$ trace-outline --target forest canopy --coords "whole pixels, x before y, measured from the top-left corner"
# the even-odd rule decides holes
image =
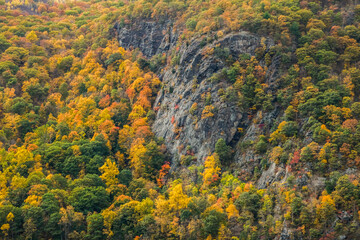
[[[0,2],[0,239],[279,239],[281,235],[285,239],[355,239],[360,235],[360,124],[360,69],[360,6],[357,1],[319,0],[228,0],[212,1],[190,0],[186,1],[162,0],[107,1],[95,0],[65,1],[31,1],[14,0]],[[240,146],[234,146],[224,138],[217,139],[214,149],[205,159],[198,159],[191,146],[187,146],[185,155],[179,156],[177,163],[167,150],[165,139],[156,137],[151,128],[158,110],[154,103],[159,90],[172,88],[160,82],[163,68],[176,68],[180,61],[178,54],[179,46],[195,38],[205,44],[237,31],[246,31],[259,37],[271,39],[274,43],[269,49],[263,43],[252,55],[231,56],[229,49],[211,48],[208,53],[225,62],[226,66],[210,78],[209,83],[222,82],[226,86],[218,91],[221,101],[234,103],[254,122],[264,114],[279,109],[282,115],[266,133],[244,140]],[[123,49],[116,38],[116,26],[125,27],[140,21],[164,22],[169,20],[181,34],[172,53],[146,58],[139,49]],[[188,110],[194,121],[210,118],[218,114],[210,94],[204,93],[201,100],[205,107],[195,102]],[[236,166],[234,148],[250,149],[262,162],[245,170]],[[284,170],[280,180],[261,187],[257,184],[262,175],[279,168]],[[268,68],[276,62],[280,76],[272,88],[266,80]],[[181,133],[173,116],[174,131]],[[238,127],[238,137],[242,138],[244,129]]]

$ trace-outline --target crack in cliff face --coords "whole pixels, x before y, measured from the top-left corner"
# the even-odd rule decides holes
[[[175,164],[179,162],[180,156],[185,154],[190,147],[200,163],[210,154],[214,152],[215,144],[220,137],[228,143],[235,147],[241,139],[237,129],[240,125],[246,129],[245,134],[254,135],[248,128],[252,124],[247,115],[240,110],[236,103],[224,101],[219,97],[218,90],[227,88],[231,85],[224,81],[212,81],[212,76],[226,67],[225,59],[210,53],[212,49],[227,49],[228,53],[236,60],[240,54],[249,54],[253,56],[257,47],[261,45],[261,38],[243,31],[228,34],[219,39],[208,42],[195,38],[183,43],[178,44],[179,33],[174,30],[170,21],[161,24],[152,22],[143,22],[129,28],[116,26],[120,45],[125,48],[139,48],[145,56],[149,58],[157,54],[165,54],[169,56],[175,50],[179,60],[176,66],[167,65],[159,74],[164,87],[159,91],[154,107],[156,118],[152,128],[157,137],[163,137]],[[276,77],[276,66],[270,66],[268,71],[269,83]],[[214,115],[205,117],[202,111],[210,105]],[[235,155],[238,161],[247,161],[238,151]],[[274,45],[268,38],[265,42],[267,47]],[[211,103],[204,101],[204,95],[211,99]],[[190,113],[190,109],[194,108],[194,103],[198,107]]]

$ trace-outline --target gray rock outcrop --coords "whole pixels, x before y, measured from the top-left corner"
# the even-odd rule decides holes
[[[226,59],[221,57],[222,51],[236,59],[242,54],[255,55],[255,49],[261,45],[261,38],[244,31],[229,33],[218,39],[207,41],[200,37],[196,37],[186,42],[178,42],[178,34],[169,21],[161,24],[152,22],[144,22],[131,27],[121,27],[116,25],[120,45],[125,48],[139,48],[145,56],[149,58],[155,55],[164,53],[168,56],[176,54],[178,64],[168,64],[159,74],[164,87],[159,92],[154,106],[156,117],[152,128],[157,137],[164,138],[167,147],[173,158],[173,162],[178,162],[181,156],[190,148],[195,152],[198,163],[203,162],[206,156],[214,152],[215,144],[220,137],[235,146],[239,140],[237,134],[239,126],[246,129],[247,134],[251,134],[252,130],[247,128],[252,126],[247,114],[241,111],[235,102],[222,100],[218,93],[219,89],[225,89],[231,85],[221,79],[215,79],[211,78],[226,66]],[[269,66],[267,83],[271,85],[277,74],[276,67]],[[246,153],[235,153],[239,161],[246,158]],[[207,105],[212,114],[206,117],[203,112]],[[268,38],[265,43],[268,48],[274,44]],[[276,112],[268,116],[268,118],[276,118]],[[214,55],[214,49],[221,53]]]
[[[143,21],[130,27],[122,27],[118,22],[115,26],[119,43],[123,48],[128,49],[132,49],[139,48],[143,55],[149,58],[157,54],[164,53],[175,46],[178,38],[178,36],[173,30],[172,22],[170,21],[165,22],[161,23],[157,23],[152,21]]]

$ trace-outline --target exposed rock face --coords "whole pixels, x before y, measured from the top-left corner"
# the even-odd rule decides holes
[[[239,141],[239,143],[243,142],[252,141],[256,141],[260,135],[266,135],[275,124],[281,114],[280,107],[275,106],[274,110],[266,113],[262,113],[258,112],[253,121],[248,120],[243,122],[244,129],[244,133],[243,137]],[[235,148],[235,155],[234,159],[236,164],[239,169],[243,169],[247,171],[247,172],[251,172],[255,167],[259,167],[262,159],[261,155],[257,154],[251,149],[242,149],[240,144],[237,144]],[[272,164],[269,169],[263,172],[262,175],[258,181],[258,188],[265,188],[267,185],[272,183],[281,179],[285,174],[282,168],[275,168],[275,164]],[[273,81],[272,76],[267,79],[269,83],[269,81]],[[273,84],[268,83],[270,87]]]
[[[169,68],[163,73],[162,78],[164,84],[169,87],[161,90],[156,101],[155,106],[160,106],[153,128],[154,132],[159,136],[164,138],[168,144],[168,147],[171,153],[180,155],[185,153],[187,146],[191,147],[197,155],[199,161],[203,161],[205,157],[213,152],[216,142],[219,138],[223,138],[229,143],[233,138],[240,124],[245,122],[247,118],[246,114],[242,113],[234,103],[222,101],[218,94],[219,89],[228,87],[228,84],[224,82],[212,82],[210,79],[213,74],[221,70],[225,65],[224,61],[213,55],[208,55],[207,52],[217,46],[221,48],[229,48],[230,54],[237,57],[242,53],[254,54],[254,50],[260,45],[260,39],[245,32],[234,33],[204,46],[200,40],[193,40],[187,47],[185,43],[179,49],[180,60],[179,64],[175,69]],[[204,98],[210,94],[211,96],[211,104],[214,108],[214,116],[210,117],[201,117],[206,104]],[[197,103],[197,108],[191,115],[189,111],[194,103]]]
[[[176,34],[173,33],[172,23],[169,21],[162,23],[157,23],[149,21],[145,21],[132,26],[131,28],[121,27],[120,24],[116,24],[115,27],[117,31],[118,38],[120,45],[126,49],[135,48],[139,48],[144,55],[149,58],[154,55],[167,52],[170,48],[174,47],[178,38]]]
[[[269,166],[268,170],[264,171],[260,178],[258,182],[258,187],[261,188],[265,188],[273,183],[277,181],[281,181],[282,177],[286,176],[285,175],[285,170],[281,168],[277,170],[276,168],[277,168],[275,163],[271,163],[270,168]]]
[[[159,74],[164,86],[158,94],[154,107],[157,113],[153,126],[153,130],[156,135],[165,139],[168,149],[173,156],[176,163],[189,147],[195,152],[199,163],[204,161],[205,157],[214,151],[215,144],[219,138],[223,138],[228,143],[235,145],[239,140],[236,135],[239,126],[247,128],[246,135],[253,135],[251,128],[255,128],[248,119],[247,114],[242,112],[233,102],[220,99],[218,92],[221,88],[226,89],[230,84],[220,80],[213,81],[211,77],[226,66],[225,60],[219,55],[208,53],[215,49],[225,50],[236,59],[241,54],[247,54],[254,55],[255,49],[261,45],[261,38],[246,32],[242,31],[225,35],[219,39],[208,42],[195,38],[186,43],[177,46],[176,52],[178,60],[178,64],[174,66],[168,65]],[[160,23],[146,22],[130,28],[121,28],[117,25],[120,45],[125,48],[139,48],[145,56],[150,57],[156,54],[164,53],[168,55],[174,50],[177,43],[178,34],[173,29],[170,22]],[[277,74],[275,67],[269,66],[267,83],[271,85]],[[211,105],[213,116],[206,117],[203,111],[206,105]],[[274,111],[267,116],[264,121],[270,121],[277,117],[278,111]],[[236,153],[238,161],[245,161],[248,153]],[[264,42],[268,47],[274,44],[269,39]],[[197,108],[190,113],[189,111],[196,102]],[[276,61],[272,64],[276,65]]]

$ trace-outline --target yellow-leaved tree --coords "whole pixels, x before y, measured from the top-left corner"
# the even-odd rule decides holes
[[[317,219],[318,221],[324,224],[325,227],[327,227],[333,220],[335,216],[336,211],[335,202],[331,196],[325,190],[320,198],[320,204],[317,205],[317,211],[316,209]]]
[[[161,227],[161,232],[171,232],[173,233],[178,231],[178,221],[180,214],[180,210],[187,207],[190,199],[183,191],[183,184],[175,181],[172,186],[169,190],[169,200],[165,199],[163,195],[156,199],[155,205],[156,205],[155,215],[155,219]]]
[[[221,171],[219,158],[217,154],[215,153],[212,155],[207,157],[204,164],[205,168],[203,174],[202,172],[203,179],[203,183],[202,188],[205,189],[206,189],[216,182],[220,179],[220,175]]]
[[[135,177],[140,177],[144,172],[144,165],[142,161],[146,152],[146,149],[144,145],[143,145],[145,142],[145,140],[141,138],[137,138],[132,144],[130,150],[130,156],[129,154],[132,170],[133,168],[133,173]]]
[[[115,185],[119,183],[119,181],[117,178],[119,171],[118,167],[117,167],[115,162],[111,161],[110,159],[106,159],[106,161],[103,166],[99,168],[99,169],[102,174],[100,177],[104,182],[105,180],[106,185],[109,187],[113,185]]]

